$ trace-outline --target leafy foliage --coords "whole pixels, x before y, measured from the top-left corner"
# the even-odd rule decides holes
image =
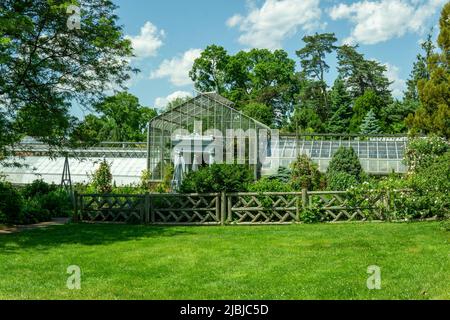
[[[347,148],[342,146],[336,152],[331,160],[326,173],[328,185],[328,189],[337,190],[345,190],[350,187],[361,181],[363,177],[363,171],[358,157],[353,148]]]
[[[43,0],[27,1],[6,0],[0,2],[0,93],[0,122],[5,122],[8,129],[6,139],[0,135],[0,150],[25,134],[35,137],[54,146],[62,146],[68,137],[77,121],[69,114],[70,103],[77,100],[81,105],[88,106],[102,96],[112,82],[118,87],[124,87],[132,72],[137,71],[131,68],[128,63],[133,54],[131,44],[124,36],[115,13],[117,7],[111,0],[84,0],[81,12],[81,29],[69,30],[67,26],[67,8],[73,1],[58,0],[52,1]]]
[[[100,164],[99,168],[95,171],[94,176],[93,174],[92,184],[96,191],[100,193],[110,193],[112,190],[112,177],[110,165],[106,160],[103,160]]]
[[[432,133],[450,138],[450,42],[450,26],[448,22],[450,14],[450,3],[447,3],[442,10],[441,17],[439,22],[440,32],[437,45],[441,49],[441,53],[434,53],[430,55],[427,61],[427,67],[430,74],[429,79],[422,79],[418,81],[418,90],[421,104],[413,116],[408,117],[407,122],[413,131],[427,134]]]
[[[444,139],[437,136],[431,136],[425,137],[413,138],[409,140],[407,147],[405,151],[405,161],[409,168],[409,172],[415,172],[424,168],[427,168],[430,162],[434,161],[437,157],[441,156],[450,150],[450,146],[448,142]]]
[[[375,114],[372,109],[371,109],[363,120],[360,129],[361,134],[365,135],[366,134],[379,134],[381,131],[380,127],[378,124],[378,119],[377,119]]]
[[[306,155],[301,154],[297,157],[296,161],[291,164],[291,178],[290,183],[294,190],[299,190],[303,189],[314,190],[320,186],[320,182],[321,176],[318,170],[316,165],[312,163],[311,159]]]
[[[247,190],[247,185],[253,181],[253,176],[251,171],[246,166],[240,165],[213,164],[213,165],[200,168],[199,170],[194,172],[192,171],[186,175],[180,187],[180,193],[203,193],[220,192],[224,191],[229,192],[241,192]]]
[[[8,182],[0,181],[0,223],[12,224],[20,221],[20,217],[23,205],[23,199],[19,192]]]
[[[272,179],[265,177],[254,183],[249,184],[248,189],[249,192],[290,192],[294,191],[290,184],[286,183],[283,182],[277,179]]]
[[[140,105],[138,98],[125,91],[109,97],[104,98],[98,103],[93,106],[99,116],[91,114],[87,115],[82,123],[76,127],[71,137],[74,142],[78,142],[90,144],[97,143],[103,141],[125,141],[136,142],[145,141],[146,137],[146,128],[149,121],[158,114],[154,110]]]

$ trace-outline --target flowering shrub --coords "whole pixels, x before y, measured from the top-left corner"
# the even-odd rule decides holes
[[[450,143],[443,138],[436,136],[430,136],[428,137],[424,137],[414,138],[410,140],[405,151],[405,162],[408,167],[410,172],[415,172],[421,168],[424,168],[433,161],[440,156],[441,156],[450,150]]]

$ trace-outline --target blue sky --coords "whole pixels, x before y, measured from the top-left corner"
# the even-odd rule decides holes
[[[160,108],[175,97],[192,94],[194,88],[186,75],[193,61],[207,45],[214,44],[224,46],[229,53],[256,47],[262,47],[270,49],[283,48],[298,62],[295,52],[303,45],[301,39],[304,35],[316,32],[334,32],[341,43],[359,44],[361,52],[371,59],[375,59],[388,66],[388,77],[395,82],[392,86],[394,96],[400,97],[416,56],[420,49],[419,43],[424,39],[431,27],[435,27],[435,35],[440,12],[446,0],[372,0],[350,1],[326,0],[185,0],[114,0],[119,7],[117,13],[125,33],[132,41],[137,57],[130,62],[143,71],[129,82],[129,91],[138,97],[143,105]],[[332,56],[329,60],[331,69],[327,78],[331,84],[336,75],[336,59]]]

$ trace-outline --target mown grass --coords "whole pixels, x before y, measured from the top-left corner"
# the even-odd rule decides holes
[[[22,232],[17,234],[0,235],[0,299],[450,299],[450,272],[449,247],[450,233],[440,228],[440,224],[435,222],[395,224],[379,223],[358,224],[231,227],[164,227],[72,224]],[[69,265],[78,265],[82,269],[81,290],[67,290],[66,283],[68,275],[66,271]],[[366,285],[367,269],[371,265],[381,266],[382,290],[369,290]]]

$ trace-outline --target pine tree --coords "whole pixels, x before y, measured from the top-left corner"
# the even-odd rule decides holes
[[[338,76],[334,83],[334,84],[330,93],[331,110],[331,115],[326,124],[326,131],[330,133],[349,133],[349,128],[350,120],[352,117],[352,99],[346,89],[345,84],[341,77]]]
[[[430,74],[429,80],[420,80],[418,84],[418,88],[421,105],[417,110],[414,116],[407,117],[407,124],[411,127],[414,132],[431,133],[441,135],[446,137],[450,137],[450,46],[450,25],[449,21],[450,13],[450,3],[447,3],[443,9],[439,23],[440,29],[440,34],[438,38],[438,45],[442,52],[433,54],[429,58],[427,63]]]
[[[413,101],[419,101],[418,82],[423,79],[428,80],[430,79],[430,73],[427,66],[427,61],[434,52],[435,46],[432,41],[432,37],[433,29],[431,29],[426,41],[421,44],[422,48],[426,55],[421,54],[421,53],[417,55],[416,62],[414,62],[412,71],[409,78],[406,82],[407,88],[404,94],[404,100]]]
[[[372,109],[367,113],[367,114],[365,118],[364,118],[360,128],[360,133],[363,134],[379,134],[381,131],[375,114]]]

